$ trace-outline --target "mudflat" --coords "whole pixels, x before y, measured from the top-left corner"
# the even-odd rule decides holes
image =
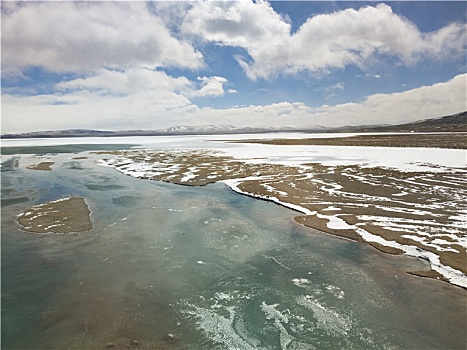
[[[463,149],[467,149],[467,133],[449,133],[443,134],[425,133],[411,133],[409,134],[361,135],[347,137],[311,138],[307,138],[305,134],[303,139],[271,139],[265,140],[253,139],[237,141],[230,141],[236,143],[252,143],[278,145],[317,145],[340,146],[357,146],[380,147],[411,147],[434,148]]]
[[[52,170],[51,166],[55,163],[53,162],[40,162],[40,163],[28,166],[27,165],[27,169],[35,170],[50,171]]]
[[[433,268],[438,268],[438,272],[456,270],[457,277],[467,274],[467,255],[464,243],[465,229],[462,213],[465,207],[464,199],[467,194],[467,172],[463,169],[439,168],[434,171],[402,171],[395,169],[349,165],[326,166],[318,163],[311,163],[294,166],[265,163],[249,163],[214,152],[198,150],[175,151],[153,150],[111,151],[115,158],[101,160],[106,165],[111,166],[127,175],[141,178],[194,186],[200,186],[220,181],[228,183],[230,187],[240,193],[276,202],[302,212],[306,215],[297,217],[296,221],[306,226],[335,235],[358,241],[367,241],[378,250],[391,254],[407,253],[429,259]],[[425,275],[437,278],[439,274],[431,273]]]
[[[84,199],[80,197],[72,197],[49,202],[34,206],[24,211],[17,219],[23,231],[38,233],[67,233],[88,231],[92,229],[92,222],[90,216],[90,211]]]

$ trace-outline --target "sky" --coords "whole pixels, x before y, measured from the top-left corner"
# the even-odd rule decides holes
[[[396,124],[453,114],[467,110],[467,19],[467,2],[428,1],[372,2],[320,1],[243,1],[103,1],[59,1],[1,2],[1,133],[71,129],[126,130],[156,130],[181,125],[230,125],[238,127],[297,127]]]

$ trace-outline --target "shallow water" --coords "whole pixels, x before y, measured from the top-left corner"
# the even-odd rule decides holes
[[[41,161],[27,156],[19,157],[19,166],[2,167],[2,349],[104,349],[108,346],[122,348],[137,339],[139,349],[464,349],[466,345],[466,293],[463,289],[440,282],[407,275],[404,271],[427,268],[426,263],[411,258],[386,256],[365,245],[344,240],[302,227],[292,221],[295,212],[271,203],[236,194],[223,184],[217,184],[200,188],[174,185],[130,178],[112,169],[95,165],[92,159],[72,160],[76,155],[63,154],[47,157],[56,163],[51,172],[26,170],[23,165]],[[92,211],[94,229],[89,232],[67,235],[38,235],[21,232],[14,217],[33,205],[69,196],[84,196]]]

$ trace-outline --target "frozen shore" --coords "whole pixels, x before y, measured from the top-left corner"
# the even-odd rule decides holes
[[[464,169],[428,164],[408,164],[418,171],[407,169],[399,170],[365,165],[326,165],[307,162],[303,160],[292,164],[283,158],[270,160],[263,156],[257,157],[243,153],[243,157],[230,157],[230,152],[222,153],[205,150],[133,150],[112,152],[111,158],[100,160],[100,164],[110,166],[128,175],[140,178],[158,180],[187,185],[202,185],[220,181],[224,182],[237,192],[272,201],[303,213],[306,219],[297,218],[298,222],[328,233],[370,243],[382,251],[394,253],[398,252],[428,260],[432,268],[451,283],[467,288],[465,269],[465,205],[462,201],[463,193],[467,191],[465,184],[467,173]]]
[[[359,241],[365,241],[387,253],[401,253],[428,260],[432,268],[451,283],[467,288],[466,246],[467,208],[465,201],[467,194],[466,149],[374,147],[360,146],[306,145],[299,143],[302,138],[314,138],[335,137],[337,141],[354,134],[284,134],[254,135],[259,140],[279,139],[294,140],[291,144],[246,143],[253,135],[221,135],[199,136],[61,139],[57,140],[2,140],[2,146],[35,146],[77,143],[84,144],[137,144],[141,146],[124,151],[106,151],[98,154],[99,164],[112,167],[129,176],[188,185],[203,185],[216,182],[224,182],[237,192],[275,202],[305,214],[296,218],[299,223],[332,234]],[[230,143],[231,139],[242,143]]]

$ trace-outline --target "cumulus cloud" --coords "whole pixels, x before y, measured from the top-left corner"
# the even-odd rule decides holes
[[[282,16],[274,11],[269,3],[261,0],[256,2],[248,1],[239,1],[229,2],[218,1],[212,2],[206,1],[194,3],[192,7],[187,13],[181,28],[182,32],[201,35],[205,40],[216,42],[222,45],[249,47],[261,42],[273,44],[276,42],[276,38],[282,38],[290,32],[291,27],[289,23],[285,21]]]
[[[229,124],[241,126],[281,126],[285,125],[306,126],[320,125],[330,127],[336,127],[348,125],[383,124],[397,124],[458,113],[466,110],[465,97],[467,93],[467,74],[461,74],[448,81],[393,94],[375,94],[368,97],[361,103],[347,103],[334,106],[324,105],[318,108],[313,108],[301,102],[285,102],[272,104],[264,106],[257,106],[253,105],[219,110],[213,109],[199,109],[192,116],[214,123],[222,121],[223,124]]]
[[[174,66],[188,68],[199,68],[202,64],[202,54],[189,44],[174,37],[160,18],[151,13],[146,3],[142,2],[30,2],[17,5],[2,6],[2,73],[7,74],[19,73],[27,67],[41,66],[52,72],[66,72],[87,71],[103,67],[125,67],[144,65],[151,67],[164,66]]]
[[[189,96],[196,97],[216,97],[223,96],[225,92],[224,89],[224,85],[229,81],[223,77],[215,76],[210,77],[198,77],[197,80],[201,82],[201,88],[188,94]]]
[[[281,74],[294,74],[305,71],[315,74],[325,74],[331,70],[344,68],[350,64],[362,68],[380,54],[394,57],[399,64],[409,65],[426,58],[441,59],[464,53],[466,45],[466,32],[465,25],[454,23],[430,33],[423,33],[410,21],[394,13],[389,5],[384,4],[364,7],[358,10],[348,9],[333,13],[310,17],[295,33],[291,33],[291,26],[281,15],[275,12],[269,3],[260,0],[254,3],[249,1],[231,2],[196,2],[185,17],[181,31],[197,35],[206,41],[218,44],[245,48],[250,57],[235,57],[250,79],[274,77]]]
[[[467,74],[461,74],[448,81],[392,94],[377,94],[369,96],[361,103],[349,103],[332,106],[324,105],[318,108],[313,108],[301,102],[284,102],[265,105],[254,105],[221,109],[196,107],[185,95],[192,87],[189,81],[184,79],[158,76],[161,80],[166,79],[165,85],[170,87],[163,93],[155,89],[142,90],[116,97],[114,93],[124,93],[126,84],[121,77],[113,80],[123,80],[122,87],[108,94],[97,94],[91,89],[104,89],[103,85],[90,78],[68,84],[59,84],[60,90],[53,94],[33,96],[2,95],[2,124],[3,132],[10,132],[70,128],[125,129],[150,129],[168,127],[175,125],[229,124],[239,126],[279,126],[288,125],[303,126],[320,125],[334,127],[348,125],[377,124],[396,124],[457,113],[466,110],[465,102]]]
[[[356,125],[369,124],[396,124],[409,122],[422,119],[436,117],[453,114],[466,110],[466,106],[465,97],[467,93],[467,74],[463,74],[455,77],[449,81],[392,94],[375,94],[368,97],[361,103],[349,103],[332,106],[325,105],[317,109],[313,113],[313,118],[319,124],[331,126]]]
[[[192,90],[192,83],[187,78],[182,76],[175,78],[168,75],[164,72],[141,67],[134,67],[125,70],[99,69],[83,77],[61,82],[54,85],[56,90],[66,92],[80,90],[91,91],[97,94],[106,95],[123,96],[140,92],[152,92],[159,96],[167,92],[180,92]]]
[[[363,68],[361,78],[380,78],[376,74],[364,76],[368,72],[381,72],[376,69],[364,69],[375,60],[383,57],[385,62],[410,65],[426,59],[439,60],[466,54],[466,25],[453,23],[431,33],[422,33],[412,22],[394,13],[388,5],[370,6],[311,17],[293,34],[289,18],[275,12],[269,3],[260,0],[252,1],[156,3],[127,2],[2,2],[2,74],[28,74],[27,68],[41,66],[51,73],[71,72],[61,76],[62,81],[55,84],[41,83],[41,88],[35,91],[35,82],[28,86],[12,86],[2,89],[2,130],[8,132],[68,128],[123,129],[156,129],[175,125],[226,124],[241,126],[321,125],[332,126],[365,124],[398,123],[465,111],[466,73],[446,82],[393,94],[379,94],[368,96],[363,102],[313,108],[301,102],[285,102],[218,109],[196,106],[192,100],[204,98],[216,98],[236,93],[223,72],[205,69],[202,54],[194,47],[201,41],[244,49],[244,56],[238,55],[243,50],[235,50],[235,58],[250,79],[267,78],[304,72],[319,75],[351,65]],[[319,90],[326,92],[328,103],[346,87],[343,81]],[[163,69],[176,66],[180,76],[172,76]],[[269,93],[264,86],[258,85],[252,95]],[[199,69],[197,79],[187,79],[192,75],[183,69]]]
[[[311,120],[310,116],[311,109],[302,102],[280,102],[267,105],[256,105],[240,106],[223,109],[207,108],[202,108],[190,111],[192,123],[196,121],[203,124],[224,124],[233,125],[241,127],[256,127],[294,125],[310,125]]]
[[[126,70],[99,69],[84,76],[54,84],[52,93],[28,96],[4,93],[2,97],[2,127],[5,132],[15,132],[28,130],[73,128],[124,129],[128,128],[153,129],[172,126],[181,123],[185,124],[190,123],[191,113],[199,108],[190,101],[191,97],[214,97],[221,96],[225,93],[223,85],[228,83],[227,79],[218,76],[208,77],[199,77],[195,83],[184,77],[173,77],[162,71],[139,67],[133,67]]]
[[[84,90],[77,90],[65,94],[59,93],[30,96],[10,95],[6,94],[2,96],[2,132],[18,132],[36,130],[54,130],[74,128],[83,128],[112,130],[135,129],[156,129],[173,124],[178,124],[179,116],[185,115],[189,111],[197,108],[184,96],[174,92],[166,91],[160,95],[152,91],[146,92],[142,91],[123,96],[107,95]]]

